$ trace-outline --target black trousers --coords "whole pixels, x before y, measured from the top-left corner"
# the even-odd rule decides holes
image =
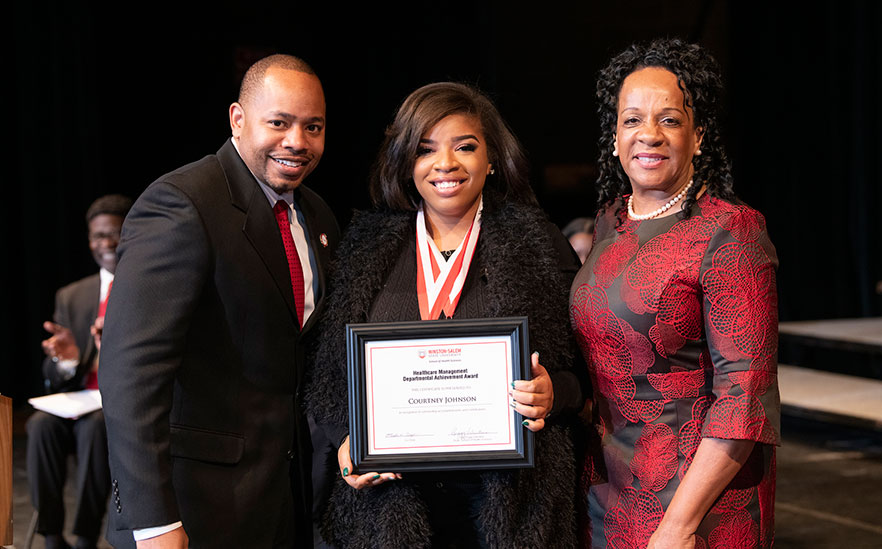
[[[76,508],[72,531],[75,535],[92,540],[98,540],[102,519],[106,510],[110,487],[107,441],[103,412],[99,410],[75,420],[65,419],[38,411],[31,416],[25,426],[28,434],[27,451],[27,469],[33,506],[40,512],[36,531],[42,534],[62,534],[64,522],[64,508],[63,493],[66,480],[68,455],[75,452],[77,464],[75,501]]]

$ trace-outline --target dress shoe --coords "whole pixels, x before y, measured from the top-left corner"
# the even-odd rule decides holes
[[[61,534],[51,534],[44,536],[45,545],[46,549],[71,549],[71,546],[69,545]]]
[[[97,541],[89,539],[83,537],[79,537],[73,549],[97,549]]]

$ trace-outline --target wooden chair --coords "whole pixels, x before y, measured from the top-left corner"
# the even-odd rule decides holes
[[[12,402],[10,398],[0,395],[0,545],[13,545],[13,519],[12,496],[13,492],[12,479],[13,464],[12,459]]]

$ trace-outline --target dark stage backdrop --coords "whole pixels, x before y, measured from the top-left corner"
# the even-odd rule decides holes
[[[787,320],[880,315],[882,308],[876,286],[882,275],[878,151],[882,149],[879,100],[882,96],[880,61],[882,14],[877,4],[825,0],[809,11],[798,12],[771,2],[660,1],[582,2],[562,9],[543,2],[522,10],[516,2],[417,5],[386,3],[351,9],[335,2],[215,2],[198,13],[181,11],[187,3],[126,5],[127,13],[68,2],[13,3],[10,56],[3,65],[11,171],[4,176],[3,244],[7,257],[7,288],[3,295],[3,364],[0,391],[21,400],[40,392],[41,322],[51,317],[55,289],[97,270],[88,252],[84,211],[95,197],[116,191],[136,197],[157,176],[217,150],[230,133],[226,113],[244,69],[255,59],[272,52],[296,53],[314,65],[326,87],[328,118],[326,155],[307,183],[327,199],[345,225],[353,208],[367,207],[366,179],[385,127],[399,102],[414,88],[432,81],[454,79],[476,84],[491,95],[529,152],[537,195],[553,220],[561,225],[574,216],[593,215],[597,126],[593,96],[594,74],[611,55],[633,41],[675,35],[704,44],[719,58],[728,84],[728,142],[735,167],[737,193],[765,214],[781,260],[779,278],[781,318]]]

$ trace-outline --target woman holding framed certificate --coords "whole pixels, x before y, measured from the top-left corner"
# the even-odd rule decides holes
[[[576,543],[574,448],[566,424],[554,418],[581,409],[583,401],[579,380],[571,371],[574,351],[567,318],[567,292],[580,263],[566,240],[539,208],[528,181],[528,171],[522,149],[490,100],[469,86],[456,83],[435,83],[417,89],[404,101],[388,130],[369,186],[375,210],[356,214],[340,247],[306,401],[310,413],[332,441],[339,444],[339,475],[328,504],[322,534],[337,547],[573,547]],[[466,470],[398,473],[353,470],[350,448],[345,330],[346,324],[507,317],[528,317],[530,350],[532,354],[532,379],[512,382],[511,403],[535,437],[534,468],[470,471]],[[425,397],[406,399],[411,405],[420,406],[442,401],[427,386]],[[410,381],[421,382],[430,368],[413,372]]]

